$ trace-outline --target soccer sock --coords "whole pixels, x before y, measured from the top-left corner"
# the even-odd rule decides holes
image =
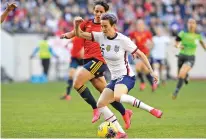
[[[120,99],[120,102],[124,102],[129,104],[133,106],[134,107],[140,108],[149,112],[153,109],[154,109],[154,108],[142,102],[136,98],[132,96],[125,94],[123,94]]]
[[[188,82],[189,74],[186,74],[186,76],[184,80],[185,84],[188,84],[189,80]]]
[[[66,94],[69,95],[70,95],[71,89],[73,85],[73,79],[70,79],[66,82],[68,83],[67,90]]]
[[[167,73],[166,69],[163,69],[161,72],[161,79],[164,83],[166,81],[167,77]]]
[[[153,77],[148,73],[146,76],[151,86],[153,85]]]
[[[125,113],[125,109],[123,105],[120,103],[115,101],[111,103],[112,106],[121,113],[122,117]]]
[[[116,116],[115,116],[107,106],[103,106],[105,107],[98,108],[99,112],[102,114],[103,114],[105,121],[111,122],[115,125],[119,132],[124,133],[125,133],[121,126],[117,120]]]
[[[137,74],[139,78],[141,83],[145,83],[143,76],[144,75],[140,72],[137,73]]]
[[[184,79],[180,78],[179,79],[174,93],[177,94],[182,86],[184,81]]]
[[[92,95],[89,89],[84,85],[82,86],[78,89],[77,90],[77,91],[86,102],[91,105],[92,108],[95,109],[97,108],[96,103],[96,101]]]

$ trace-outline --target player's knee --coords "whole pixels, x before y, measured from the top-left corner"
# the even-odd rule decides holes
[[[184,79],[186,75],[186,73],[182,72],[180,72],[178,76],[178,78],[180,78]]]
[[[120,102],[120,96],[119,95],[115,95],[114,93],[114,100],[118,102]]]
[[[105,103],[103,101],[99,100],[97,103],[97,107],[100,108],[105,106]]]
[[[75,81],[74,79],[73,86],[76,90],[80,88],[83,84],[81,82],[81,80],[80,82],[77,78]]]

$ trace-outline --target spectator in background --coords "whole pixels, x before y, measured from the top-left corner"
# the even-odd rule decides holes
[[[34,50],[31,56],[30,55],[31,60],[39,51],[39,56],[41,60],[42,65],[44,74],[46,76],[48,76],[49,67],[50,65],[50,61],[51,55],[58,59],[59,57],[54,53],[53,49],[49,46],[48,41],[47,42],[48,37],[49,36],[45,35],[43,40],[40,41],[39,44]]]
[[[2,13],[1,18],[1,23],[5,20],[11,10],[12,12],[16,7],[17,9],[17,6],[15,2],[11,3],[8,3],[7,6],[6,10]]]

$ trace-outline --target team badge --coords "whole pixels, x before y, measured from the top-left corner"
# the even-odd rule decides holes
[[[106,48],[107,52],[110,51],[111,47],[111,45],[107,45]]]
[[[119,50],[119,46],[115,45],[114,51],[117,53]]]

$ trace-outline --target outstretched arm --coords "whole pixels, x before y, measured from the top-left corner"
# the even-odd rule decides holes
[[[5,10],[1,16],[1,23],[5,20],[8,15],[10,11],[14,10],[17,6],[15,2],[11,3],[8,3],[7,6],[6,10]]]
[[[83,19],[80,17],[75,17],[74,21],[74,25],[75,29],[74,31],[76,36],[81,37],[79,38],[83,38],[89,40],[93,40],[92,33],[87,32],[83,32],[80,27],[81,22],[83,22]]]
[[[206,47],[205,43],[201,40],[200,39],[200,43],[204,50],[206,51]]]
[[[72,32],[68,32],[61,35],[60,38],[62,39],[67,38],[65,39],[70,39],[74,37],[75,35],[74,30],[70,31]]]
[[[138,49],[133,55],[134,57],[138,56],[144,63],[149,70],[151,75],[152,77],[153,75],[154,81],[156,84],[158,81],[158,76],[154,74],[154,72],[152,68],[148,59],[145,54]]]

